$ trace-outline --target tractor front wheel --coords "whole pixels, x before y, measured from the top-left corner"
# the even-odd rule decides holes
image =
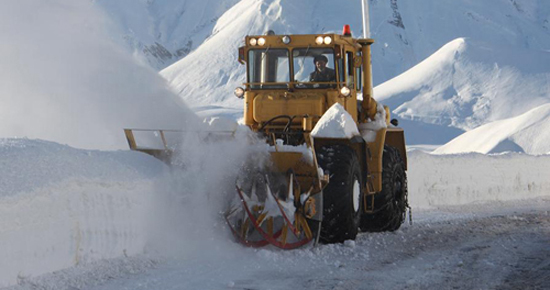
[[[361,171],[357,155],[353,149],[344,145],[331,145],[321,147],[317,154],[319,164],[324,171],[324,173],[329,175],[329,183],[323,192],[323,220],[321,226],[320,242],[324,243],[337,243],[355,239],[358,232],[360,218],[362,210],[362,205],[363,195],[361,183]]]

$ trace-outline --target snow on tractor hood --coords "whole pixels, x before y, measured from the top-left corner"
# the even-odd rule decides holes
[[[312,131],[311,135],[316,138],[351,138],[354,136],[360,135],[356,124],[352,116],[345,110],[343,106],[336,102],[330,109],[325,112]]]

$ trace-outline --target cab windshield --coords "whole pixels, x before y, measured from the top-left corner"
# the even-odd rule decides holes
[[[323,83],[327,84],[336,82],[336,76],[334,66],[334,54],[332,48],[302,48],[293,50],[294,76],[294,80],[299,83],[298,88],[303,83]]]
[[[334,53],[332,48],[297,48],[292,51],[292,61],[290,57],[288,49],[279,49],[267,48],[265,49],[251,49],[248,53],[248,80],[249,84],[252,89],[287,89],[290,82],[297,82],[295,88],[317,88],[336,87],[336,81]],[[293,73],[291,75],[290,61],[293,62]]]
[[[288,82],[290,82],[290,76],[289,53],[288,49],[272,49],[268,48],[266,49],[255,49],[249,51],[249,61],[248,68],[249,82],[252,89],[267,89],[288,88]]]

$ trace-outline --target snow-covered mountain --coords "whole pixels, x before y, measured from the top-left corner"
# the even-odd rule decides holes
[[[434,154],[453,154],[471,152],[486,153],[496,153],[508,151],[524,152],[530,154],[550,154],[550,102],[518,116],[511,118],[497,121],[486,124],[463,134],[435,150]]]
[[[394,77],[415,65],[432,54],[445,44],[459,37],[464,37],[504,47],[510,50],[518,48],[527,49],[534,52],[548,50],[550,46],[550,33],[547,27],[549,6],[543,1],[523,1],[519,4],[514,1],[496,0],[479,2],[469,1],[418,1],[412,2],[396,1],[371,1],[371,16],[372,36],[377,41],[373,49],[374,80],[376,84]],[[305,33],[340,32],[342,24],[351,24],[355,35],[361,35],[361,27],[360,1],[302,1],[242,0],[218,20],[215,30],[217,34],[206,41],[191,55],[163,72],[164,76],[170,81],[182,98],[190,100],[196,97],[207,102],[210,98],[195,95],[197,87],[207,86],[204,91],[213,96],[211,103],[233,103],[225,85],[217,85],[220,73],[226,75],[233,75],[240,65],[235,61],[236,49],[242,42],[244,36],[248,34],[263,34],[270,28],[279,33]],[[215,71],[209,70],[212,59],[230,59],[224,65],[217,65]],[[231,82],[237,85],[242,79]]]
[[[449,137],[455,137],[484,124],[522,114],[540,105],[550,103],[550,75],[548,67],[550,63],[550,52],[535,52],[518,49],[512,50],[469,39],[460,38],[447,44],[431,56],[406,72],[376,87],[375,94],[378,100],[392,108],[395,115],[403,121],[402,125],[406,130],[408,140],[414,144],[443,144],[450,140]]]
[[[375,97],[391,107],[407,131],[407,138],[410,144],[443,144],[464,132],[493,121],[516,116],[550,101],[550,54],[550,3],[535,0],[523,1],[501,0],[479,1],[370,1],[372,36],[376,41],[373,51],[374,84],[385,82],[375,90]],[[236,52],[246,34],[262,34],[270,28],[281,34],[302,33],[339,32],[343,22],[351,24],[355,35],[361,34],[360,1],[300,1],[242,0],[220,17],[214,29],[216,33],[189,55],[161,72],[178,95],[190,106],[205,110],[216,106],[240,108],[242,103],[231,95],[232,89],[244,82],[244,68],[236,62]]]
[[[129,52],[156,69],[162,69],[185,56],[208,38],[217,33],[213,29],[219,17],[239,0],[205,0],[201,1],[191,0],[119,0],[115,1],[107,0],[94,0],[95,5],[110,16],[115,31],[112,36],[122,41]]]

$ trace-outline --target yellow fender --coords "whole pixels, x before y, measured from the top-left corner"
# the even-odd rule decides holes
[[[384,146],[387,145],[394,147],[399,151],[404,162],[406,171],[408,167],[407,162],[407,157],[405,143],[404,130],[401,128],[384,128],[377,131],[375,142],[368,142],[367,145],[369,153],[367,157],[368,174],[367,179],[367,194],[373,194],[382,190],[382,165]]]

